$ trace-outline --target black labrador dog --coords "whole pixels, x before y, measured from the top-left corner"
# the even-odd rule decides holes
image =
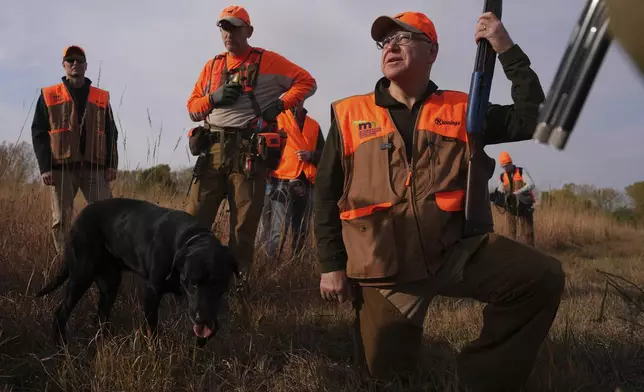
[[[119,288],[123,270],[128,270],[146,279],[143,307],[149,335],[155,336],[158,319],[158,309],[162,295],[169,293],[187,297],[190,318],[194,325],[193,329],[198,345],[203,346],[217,331],[216,317],[221,299],[226,291],[233,274],[239,275],[238,264],[227,247],[221,244],[210,229],[199,225],[196,218],[185,212],[166,208],[141,200],[122,198],[114,198],[90,203],[79,214],[71,228],[65,246],[63,264],[57,276],[35,295],[39,297],[51,293],[67,281],[65,298],[56,309],[53,324],[54,342],[59,345],[66,344],[65,327],[73,309],[94,281],[100,292],[97,312],[98,320],[102,323],[107,322]]]

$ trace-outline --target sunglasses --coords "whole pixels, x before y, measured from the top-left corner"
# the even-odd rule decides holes
[[[68,63],[72,64],[75,62],[81,64],[83,64],[87,61],[83,58],[73,57],[65,57],[63,60]]]

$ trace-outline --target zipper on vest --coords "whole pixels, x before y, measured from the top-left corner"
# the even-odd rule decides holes
[[[402,152],[407,170],[408,174],[405,183],[406,188],[410,188],[410,196],[406,198],[411,204],[418,235],[423,261],[426,269],[429,273],[427,266],[427,259],[422,233],[418,219],[418,212],[415,197],[415,188],[413,180],[415,160],[414,157],[415,156],[414,152],[417,141],[417,127],[421,113],[423,108],[421,107],[418,112],[412,129],[413,133],[412,140],[412,154],[411,159],[408,159],[405,148],[402,148]],[[402,140],[404,147],[404,138],[401,136],[388,109],[387,111],[390,119],[394,127],[399,134],[399,136]]]
[[[415,166],[415,155],[418,131],[418,123],[423,111],[423,107],[421,106],[417,113],[413,127],[412,146],[412,153],[411,160],[408,167],[408,176],[407,181],[411,189],[411,196],[409,199],[412,205],[412,208],[419,238],[420,245],[426,270],[429,272],[427,265],[427,256],[422,235],[422,232],[418,218],[418,211],[416,203],[416,193],[415,184],[413,180],[413,174]]]

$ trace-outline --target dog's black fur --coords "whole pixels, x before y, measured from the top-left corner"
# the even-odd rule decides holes
[[[161,207],[145,201],[125,198],[114,198],[91,203],[82,210],[70,230],[65,246],[63,265],[58,275],[38,293],[37,297],[51,293],[68,280],[64,300],[56,309],[53,324],[54,341],[58,344],[66,344],[65,327],[73,308],[95,281],[100,292],[97,314],[101,324],[107,321],[118,291],[123,270],[130,270],[146,279],[143,306],[149,333],[155,334],[158,321],[158,308],[162,294],[173,293],[187,297],[190,318],[195,325],[193,330],[198,337],[198,344],[202,345],[217,332],[216,317],[221,299],[226,291],[233,273],[238,274],[237,262],[227,247],[222,245],[210,230],[198,224],[196,218],[185,212]],[[206,337],[200,336],[204,330],[213,332]]]

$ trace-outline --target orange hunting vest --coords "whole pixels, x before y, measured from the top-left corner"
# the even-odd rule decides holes
[[[311,151],[315,151],[319,132],[319,123],[307,115],[305,118],[303,129],[300,129],[294,114],[290,109],[277,116],[277,122],[278,128],[287,132],[287,139],[280,164],[277,169],[271,173],[272,176],[281,179],[296,179],[303,172],[311,184],[315,183],[316,166],[309,162],[300,161],[296,153],[300,150]]]
[[[78,123],[76,112],[77,108],[64,82],[42,89],[43,96],[49,113],[50,137],[50,142],[54,163],[59,164],[86,161],[103,165],[107,156],[106,145],[106,133],[109,98],[109,92],[92,86],[90,87],[84,120],[85,125],[84,130]],[[85,154],[81,154],[80,144],[82,131],[85,131]]]
[[[442,264],[446,249],[461,238],[464,220],[464,204],[469,152],[465,122],[466,116],[467,94],[453,91],[436,91],[424,103],[415,126],[411,163],[407,159],[404,142],[387,109],[376,105],[374,93],[346,98],[332,104],[339,130],[343,155],[342,164],[345,177],[344,192],[338,203],[342,225],[342,234],[348,257],[347,275],[366,285],[378,278],[374,284],[399,283],[423,279],[435,274]]]
[[[516,166],[514,171],[511,184],[508,173],[506,172],[501,173],[500,177],[503,184],[503,188],[505,192],[512,190],[514,191],[520,189],[526,185],[523,179],[522,174],[522,168]],[[533,201],[536,201],[533,191],[528,191]]]

